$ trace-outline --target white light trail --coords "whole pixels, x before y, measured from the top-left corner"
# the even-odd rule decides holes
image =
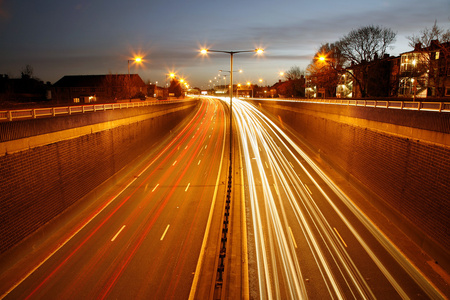
[[[243,147],[243,154],[247,175],[251,211],[254,231],[260,293],[260,298],[275,299],[286,297],[293,299],[308,299],[307,292],[296,251],[297,245],[288,222],[287,214],[294,215],[297,222],[296,226],[302,230],[308,247],[322,277],[323,284],[331,299],[341,299],[346,297],[337,280],[337,276],[344,278],[348,290],[357,298],[367,299],[374,297],[369,287],[351,260],[341,242],[312,198],[310,189],[301,180],[295,171],[295,167],[291,160],[295,159],[297,165],[302,165],[285,141],[291,142],[280,129],[250,104],[236,99],[233,103],[234,114]],[[338,269],[337,275],[331,266]]]
[[[439,294],[420,273],[323,172],[279,127],[252,105],[238,99],[233,99],[233,114],[242,145],[242,154],[246,175],[246,193],[250,209],[254,240],[259,292],[260,299],[308,299],[308,294],[299,261],[303,261],[306,254],[314,261],[316,270],[321,276],[324,294],[329,293],[327,298],[334,299],[352,298],[361,299],[375,299],[376,297],[347,251],[347,245],[335,227],[331,226],[315,200],[328,203],[329,207],[327,214],[333,213],[354,237],[353,244],[356,240],[401,298],[408,298],[407,294],[353,226],[313,176],[309,170],[313,170],[323,185],[331,190],[335,199],[339,199],[380,243],[428,295],[435,295]],[[291,226],[297,232],[303,233],[299,240],[295,240]],[[228,97],[222,101],[229,102]],[[309,183],[302,182],[306,179]]]

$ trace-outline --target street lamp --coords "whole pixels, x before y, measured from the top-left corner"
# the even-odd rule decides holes
[[[248,87],[251,88],[252,94],[252,99],[253,97],[253,88],[251,82],[247,82]]]
[[[142,58],[140,57],[135,57],[135,58],[131,60],[127,60],[128,66],[128,88],[129,98],[131,102],[131,85],[130,68],[130,62],[134,62],[138,63],[142,62]]]
[[[233,87],[233,58],[234,54],[243,53],[250,53],[254,52],[258,54],[262,54],[264,51],[263,49],[259,48],[251,50],[232,51],[214,50],[204,48],[200,50],[200,53],[205,54],[209,52],[221,53],[225,53],[230,55],[230,167],[231,165],[232,159],[231,155],[232,151],[232,107]]]
[[[130,76],[130,62],[134,62],[138,63],[142,62],[142,58],[140,57],[135,57],[135,58],[131,60],[127,60],[128,64],[128,76]]]
[[[220,73],[223,72],[231,73],[232,72],[237,72],[242,73],[243,71],[244,70],[240,69],[237,71],[233,71],[223,70],[219,70]],[[223,77],[225,80],[225,86],[226,84],[226,75],[223,75]],[[220,76],[220,74],[218,75]]]

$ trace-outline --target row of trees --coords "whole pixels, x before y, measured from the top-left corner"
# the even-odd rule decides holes
[[[368,84],[369,80],[368,68],[360,68],[359,72],[352,72],[348,71],[349,67],[370,63],[380,58],[384,57],[388,50],[396,40],[396,33],[389,28],[372,25],[359,28],[351,31],[336,42],[330,43],[325,43],[320,46],[313,59],[305,71],[296,66],[285,72],[284,78],[288,81],[297,81],[306,74],[312,80],[311,84],[325,89],[327,95],[334,95],[340,74],[347,74],[352,77],[354,83],[358,87],[362,97],[372,96],[368,94]],[[423,52],[432,45],[433,41],[437,40],[441,43],[450,42],[450,29],[445,29],[438,27],[436,20],[434,24],[431,28],[426,28],[416,35],[408,36],[409,44],[413,49],[419,43]],[[429,68],[429,61],[421,62],[424,68],[418,72],[426,72]],[[449,47],[441,49],[442,54],[448,56]],[[301,94],[301,90],[295,90],[290,93],[297,95]],[[437,80],[430,81],[438,84]],[[443,88],[439,89],[443,94]],[[429,57],[429,54],[422,57]]]

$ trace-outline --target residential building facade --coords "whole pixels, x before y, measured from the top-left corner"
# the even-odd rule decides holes
[[[58,103],[77,103],[102,102],[110,102],[138,98],[145,98],[147,95],[147,86],[137,74],[110,74],[106,75],[73,75],[65,76],[58,81],[53,86],[52,98]]]

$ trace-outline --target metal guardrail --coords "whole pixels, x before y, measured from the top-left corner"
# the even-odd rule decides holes
[[[142,107],[169,104],[190,101],[188,98],[183,100],[163,100],[147,101],[133,102],[119,103],[97,104],[58,107],[38,108],[30,109],[8,110],[0,110],[0,121],[10,121],[28,119],[32,119],[40,117],[50,117],[62,115],[70,115],[76,113],[80,113],[102,111],[118,109]]]
[[[412,102],[400,101],[378,100],[361,100],[339,99],[304,99],[262,98],[252,98],[252,100],[286,101],[293,102],[318,103],[331,104],[343,105],[356,106],[371,107],[380,108],[399,109],[408,110],[425,111],[446,112],[450,112],[450,102]]]

